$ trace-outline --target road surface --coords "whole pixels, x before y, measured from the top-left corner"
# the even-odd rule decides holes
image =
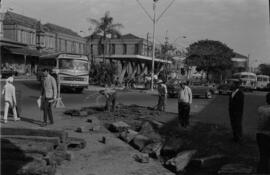
[[[209,100],[205,99],[194,99],[191,110],[192,115],[192,119],[199,120],[203,122],[210,123],[214,123],[221,124],[227,127],[230,127],[229,123],[228,114],[228,96],[222,96],[218,95]],[[40,94],[40,84],[36,81],[16,81],[15,84],[16,88],[22,90],[22,99],[23,117],[28,118],[35,120],[42,120],[42,113],[37,107],[36,101]],[[256,130],[257,112],[258,106],[265,104],[265,92],[254,92],[252,93],[246,93],[245,97],[244,116],[243,124],[244,128],[244,132],[248,134],[253,136]],[[62,98],[66,108],[71,109],[89,106],[92,105],[102,105],[104,102],[104,98],[100,96],[95,92],[91,91],[85,91],[81,94],[69,93],[63,93]],[[119,93],[118,102],[124,104],[135,104],[143,106],[148,106],[153,107],[157,102],[157,96],[152,94],[145,93],[140,91],[133,90],[131,91],[123,92]],[[177,113],[177,98],[169,98],[167,102],[167,111]],[[3,108],[3,100],[1,100],[1,111]],[[4,83],[2,81],[1,86],[2,87]]]

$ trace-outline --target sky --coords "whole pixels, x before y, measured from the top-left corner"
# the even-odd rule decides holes
[[[204,39],[215,40],[221,41],[231,48],[236,52],[250,57],[250,63],[252,67],[262,63],[270,63],[270,35],[269,12],[269,0],[175,0],[171,7],[161,16],[157,24],[156,31],[156,38],[158,43],[164,42],[167,35],[170,42],[181,49],[196,41]],[[2,5],[5,10],[11,10],[16,13],[35,18],[44,23],[48,22],[69,28],[83,36],[89,35],[92,31],[88,28],[95,28],[89,22],[89,18],[99,19],[104,15],[106,11],[110,11],[110,15],[114,18],[114,23],[121,23],[125,27],[120,30],[122,34],[132,33],[138,36],[146,38],[147,33],[152,34],[153,28],[152,22],[139,5],[136,0],[2,0]],[[172,0],[159,0],[157,4],[156,12],[158,17]],[[153,15],[153,0],[139,0],[151,16]]]

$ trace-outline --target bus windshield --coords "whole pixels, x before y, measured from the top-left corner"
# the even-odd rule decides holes
[[[67,59],[62,58],[60,59],[59,60],[59,69],[68,69],[77,70],[84,71],[88,71],[88,62],[86,61],[81,60]]]

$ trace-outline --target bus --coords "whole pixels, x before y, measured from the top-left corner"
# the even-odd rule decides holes
[[[56,74],[59,73],[59,77],[61,88],[62,89],[70,89],[75,91],[76,92],[82,92],[84,88],[87,88],[89,83],[89,68],[90,70],[89,62],[87,56],[76,54],[58,53],[54,53],[56,54],[51,54],[42,56],[41,55],[39,59],[37,79],[40,80],[41,71],[43,68],[47,68],[52,71],[51,72],[52,76],[57,77]]]
[[[252,91],[256,89],[257,82],[257,78],[256,74],[249,72],[241,72],[233,74],[232,78],[235,79],[240,79],[242,82],[241,86],[245,89],[244,90]]]
[[[257,75],[257,86],[256,84],[257,89],[262,90],[266,88],[267,88],[267,86],[270,82],[270,77],[266,75]]]

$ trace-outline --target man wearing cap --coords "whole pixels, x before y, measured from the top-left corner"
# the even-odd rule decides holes
[[[11,108],[13,112],[14,120],[15,121],[17,121],[21,119],[17,117],[16,103],[17,105],[16,98],[15,88],[13,84],[14,78],[13,77],[9,77],[6,81],[6,83],[4,87],[3,88],[2,94],[4,97],[5,108],[4,113],[4,123],[7,123],[7,120],[9,108]]]
[[[236,80],[238,81],[235,81],[233,86],[233,90],[229,98],[229,113],[231,125],[233,133],[233,141],[238,142],[241,140],[242,134],[242,119],[244,103],[244,94],[240,86],[241,84],[241,80]]]
[[[178,115],[180,123],[182,126],[182,127],[186,128],[189,124],[189,122],[190,114],[189,116],[190,110],[190,106],[192,103],[192,92],[190,88],[182,82],[181,81],[178,96]]]
[[[167,87],[165,83],[164,84],[162,80],[158,80],[157,85],[158,83],[158,94],[159,96],[158,101],[157,110],[161,111],[165,111],[166,102],[167,96]]]

